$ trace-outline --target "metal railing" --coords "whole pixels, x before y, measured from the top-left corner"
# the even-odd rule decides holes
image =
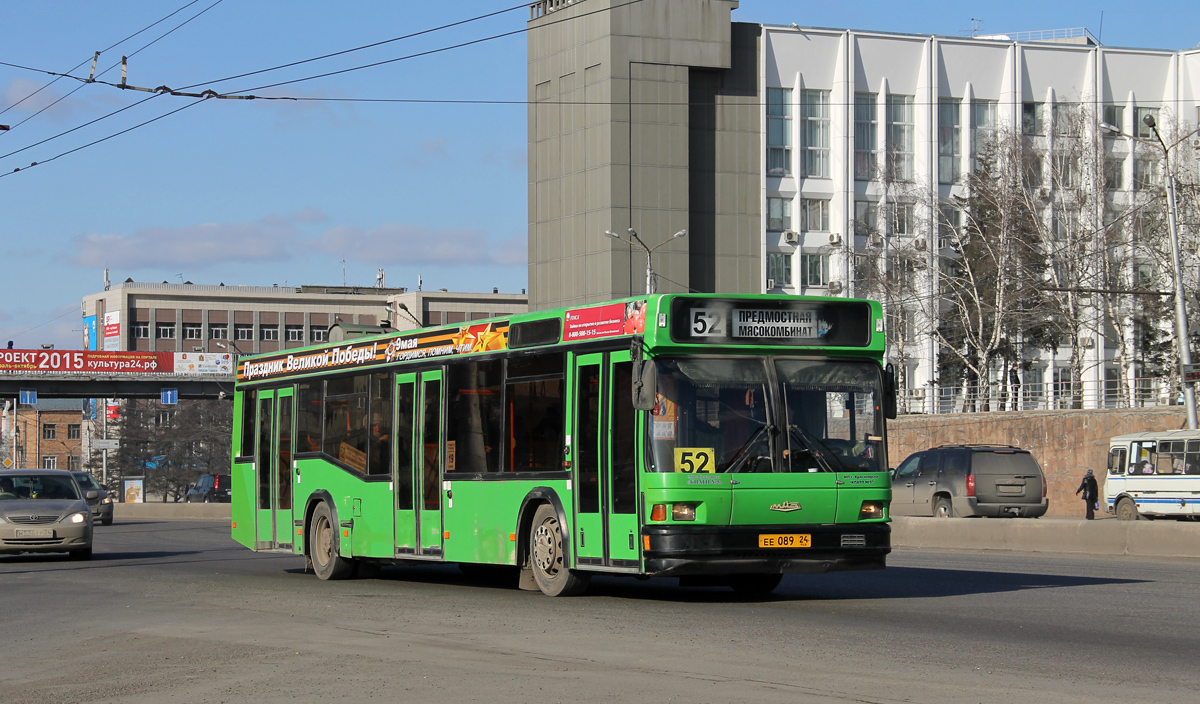
[[[946,414],[1085,409],[1120,409],[1183,406],[1183,396],[1179,377],[1149,377],[1135,379],[1132,384],[1117,380],[1070,382],[1007,384],[995,383],[978,386],[942,386],[899,390],[898,414]]]
[[[530,4],[530,19],[531,21],[547,15],[553,12],[579,2],[583,2],[583,0],[538,0]]]

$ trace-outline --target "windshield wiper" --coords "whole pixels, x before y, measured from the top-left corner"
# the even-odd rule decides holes
[[[789,429],[796,440],[828,471],[847,471],[843,462],[826,446],[798,425],[790,424]]]
[[[774,425],[769,423],[761,426],[756,430],[737,452],[725,471],[728,472],[737,472],[752,448],[762,435],[767,432],[774,434],[778,432]]]

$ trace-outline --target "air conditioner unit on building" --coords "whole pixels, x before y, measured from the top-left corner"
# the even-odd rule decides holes
[[[768,278],[766,282],[766,290],[769,291],[775,289],[775,280],[772,278]]]
[[[841,282],[837,280],[832,280],[827,285],[827,289],[830,294],[836,294],[842,291],[843,286]]]
[[[1044,187],[1037,190],[1037,196],[1040,200],[1045,201],[1049,200],[1050,196],[1049,189]]]
[[[797,244],[799,240],[799,235],[797,232],[790,230],[785,230],[783,234],[784,242],[788,244]]]
[[[828,238],[829,244],[833,245],[837,245],[841,243],[842,239],[840,234],[836,233],[829,233]]]
[[[1092,338],[1084,338],[1082,341],[1082,347],[1090,349],[1095,346],[1095,340]]]
[[[926,239],[922,237],[918,237],[913,240],[913,245],[915,249],[920,250],[925,250],[926,246]]]
[[[877,233],[873,233],[868,236],[868,246],[875,247],[881,247],[883,244],[883,237]]]

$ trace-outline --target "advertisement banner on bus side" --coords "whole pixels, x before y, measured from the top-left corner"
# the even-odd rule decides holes
[[[609,304],[587,308],[575,309],[566,311],[563,340],[568,341],[577,341],[631,334],[642,334],[645,330],[645,299],[626,303]]]
[[[279,378],[291,375],[367,367],[375,365],[437,358],[477,352],[499,351],[507,349],[508,333],[508,321],[461,326],[456,330],[439,330],[398,336],[388,339],[352,343],[311,351],[256,356],[251,359],[243,359],[238,361],[237,380],[245,382]]]

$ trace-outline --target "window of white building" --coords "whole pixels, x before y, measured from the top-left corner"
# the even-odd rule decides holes
[[[806,253],[801,253],[801,287],[822,287],[827,285],[829,278],[829,255],[821,253]]]
[[[804,163],[803,175],[812,178],[828,178],[830,174],[830,136],[829,91],[819,90],[804,90],[802,94],[803,100],[802,104]]]
[[[876,116],[877,94],[868,92],[860,92],[855,94],[855,178],[859,180],[868,180],[874,176],[876,169],[877,129]]]
[[[855,201],[855,234],[861,236],[866,236],[878,232],[878,226],[877,217],[878,207],[876,203],[871,201]]]
[[[970,167],[972,172],[977,170],[980,151],[994,138],[997,120],[998,101],[990,100],[975,100],[971,106],[970,155],[971,162]]]
[[[767,173],[772,176],[784,176],[791,174],[791,89],[781,88],[767,88]]]
[[[792,258],[789,253],[777,252],[767,252],[767,277],[768,281],[773,283],[775,288],[788,287],[792,286]]]
[[[1022,106],[1022,133],[1028,135],[1045,135],[1044,128],[1044,104],[1039,102],[1025,102]]]
[[[1155,140],[1154,130],[1145,124],[1144,120],[1147,115],[1151,116],[1157,125],[1158,120],[1159,108],[1138,107],[1135,111],[1136,124],[1134,126],[1137,131],[1136,136],[1142,139]]]
[[[897,95],[889,95],[887,103],[889,168],[893,178],[905,181],[912,180],[913,176],[914,125],[913,96]]]
[[[817,231],[824,232],[829,230],[829,211],[830,201],[822,199],[807,199],[802,199],[802,225],[805,231]]]
[[[1148,189],[1158,186],[1161,182],[1161,162],[1155,158],[1139,158],[1134,161],[1134,188],[1139,190]]]
[[[1124,131],[1124,121],[1123,116],[1125,107],[1116,105],[1105,105],[1103,108],[1103,122],[1114,127],[1120,131]],[[1112,137],[1116,135],[1106,130],[1104,131],[1107,136]]]
[[[915,234],[915,206],[911,203],[894,203],[891,205],[892,215],[892,233],[896,235],[911,235]]]
[[[1104,176],[1105,188],[1109,190],[1124,190],[1125,186],[1124,181],[1124,159],[1117,157],[1107,157],[1104,162]]]
[[[767,229],[770,231],[783,231],[791,228],[791,199],[787,198],[767,197]]]
[[[940,98],[938,104],[938,128],[939,182],[943,184],[949,184],[956,183],[961,177],[961,141],[960,122],[961,100],[956,98]]]

